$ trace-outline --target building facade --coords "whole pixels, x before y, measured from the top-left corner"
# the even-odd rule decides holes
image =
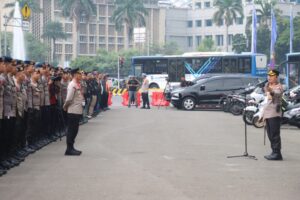
[[[192,3],[191,8],[176,8],[166,9],[166,42],[175,41],[180,46],[183,51],[187,52],[192,51],[196,51],[201,42],[205,38],[212,38],[216,46],[219,51],[226,51],[226,41],[225,34],[226,30],[224,22],[222,26],[217,26],[213,21],[213,16],[217,9],[213,4],[214,0],[193,0]],[[245,34],[246,25],[247,17],[251,15],[253,9],[253,5],[251,1],[247,0],[243,0],[244,18],[239,17],[228,29],[228,39],[229,51],[233,50],[232,49],[232,39],[234,35],[239,34]],[[289,17],[290,13],[290,8],[293,4],[288,1],[285,2],[279,1],[276,7],[282,11],[281,15]],[[300,5],[296,4],[293,8],[294,17],[300,10]],[[256,5],[257,9],[259,7]]]

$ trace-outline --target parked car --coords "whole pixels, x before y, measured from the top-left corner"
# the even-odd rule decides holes
[[[178,108],[182,108],[186,110],[193,110],[196,106],[207,105],[211,108],[221,108],[223,102],[219,101],[226,98],[225,97],[230,94],[239,93],[249,86],[257,84],[262,81],[262,77],[254,77],[246,75],[217,75],[209,77],[199,80],[192,86],[184,88],[178,89],[172,92],[171,97],[171,102],[174,107]]]

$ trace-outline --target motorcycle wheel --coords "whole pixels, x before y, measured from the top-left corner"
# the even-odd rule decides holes
[[[258,128],[262,128],[264,126],[264,122],[263,121],[259,121],[259,117],[257,116],[254,117],[252,122],[255,127]]]
[[[248,125],[253,125],[253,115],[256,113],[252,111],[244,111],[243,116],[243,121]]]
[[[224,111],[225,112],[229,112],[230,102],[226,100],[222,103],[223,112]]]
[[[230,108],[230,112],[234,115],[241,115],[243,111],[243,107],[244,109],[243,105],[239,104],[233,104]]]

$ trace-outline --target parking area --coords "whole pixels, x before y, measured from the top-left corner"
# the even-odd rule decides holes
[[[149,111],[133,107],[129,108],[119,106],[114,98],[114,105],[111,111],[103,113],[81,127],[76,145],[83,151],[83,155],[77,158],[64,156],[65,142],[57,142],[28,157],[19,167],[10,170],[8,174],[0,178],[0,188],[1,200],[17,200],[30,199],[34,200],[73,199],[88,199],[127,200],[156,199],[194,200],[205,199],[279,199],[298,199],[300,184],[300,139],[299,130],[282,128],[283,153],[284,161],[272,162],[266,160],[262,157],[270,151],[269,144],[263,145],[263,130],[248,126],[248,143],[249,153],[256,156],[259,160],[253,160],[245,158],[226,158],[230,155],[244,154],[244,125],[240,116],[234,116],[218,111],[201,111],[189,112],[177,110],[173,108],[153,108]]]

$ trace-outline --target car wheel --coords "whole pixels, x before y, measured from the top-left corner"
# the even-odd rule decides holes
[[[193,110],[195,106],[195,99],[191,97],[187,97],[183,99],[182,103],[182,107],[186,110]]]
[[[149,86],[150,89],[159,89],[159,85],[155,83],[151,83]]]

